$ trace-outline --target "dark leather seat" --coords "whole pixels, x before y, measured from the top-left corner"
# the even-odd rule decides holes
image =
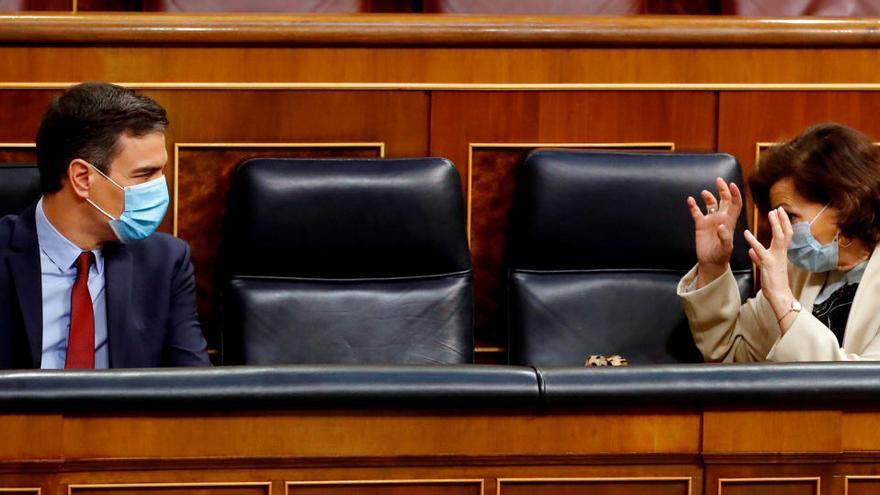
[[[539,366],[581,366],[590,354],[620,354],[632,364],[698,362],[702,359],[693,342],[681,304],[675,292],[676,283],[695,263],[693,224],[685,202],[688,195],[699,197],[700,190],[713,187],[716,176],[742,184],[741,170],[735,158],[725,154],[668,154],[612,153],[559,150],[537,150],[526,159],[519,173],[511,222],[508,282],[508,324],[511,342],[511,363]],[[751,294],[753,283],[751,264],[741,235],[747,223],[743,212],[735,233],[736,249],[731,264],[743,297]]]
[[[471,268],[459,174],[449,161],[437,158],[380,160],[360,159],[255,159],[242,163],[234,176],[221,253],[225,280],[223,295],[223,336],[224,362],[253,364],[333,363],[386,364],[471,363],[473,359],[473,313]]]
[[[2,164],[0,168],[0,217],[11,214],[17,215],[40,197],[40,179],[38,167],[33,164]]]

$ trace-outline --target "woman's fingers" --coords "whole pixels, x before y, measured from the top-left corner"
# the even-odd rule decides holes
[[[764,247],[754,236],[749,230],[745,230],[744,235],[746,240],[759,258],[759,259],[764,257],[767,251]]]
[[[726,211],[727,207],[731,204],[732,195],[727,183],[720,177],[716,179],[716,186],[718,190],[719,194],[720,202],[719,209]]]
[[[687,205],[690,213],[695,222],[703,218],[704,215],[698,206],[695,199],[691,195],[687,199]]]
[[[786,247],[785,242],[785,235],[781,223],[779,209],[773,209],[768,214],[768,218],[770,223],[772,235],[771,249],[778,249]]]
[[[753,262],[757,265],[761,265],[761,261],[759,256],[758,255],[755,251],[755,250],[750,248],[748,252],[749,256]]]
[[[732,205],[737,208],[741,210],[743,203],[742,196],[738,187],[735,183],[730,183],[729,188],[730,186],[731,201]]]
[[[779,208],[780,214],[780,218],[783,231],[785,237],[785,241],[786,247],[790,244],[793,236],[793,228],[790,220],[787,213],[781,207]]]
[[[707,190],[701,191],[701,196],[704,202],[708,214],[714,213],[718,211],[718,203],[716,199],[712,193]]]

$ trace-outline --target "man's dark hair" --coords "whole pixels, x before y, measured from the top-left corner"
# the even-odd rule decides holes
[[[109,176],[109,165],[119,151],[118,146],[119,138],[124,134],[140,137],[152,132],[164,132],[168,125],[167,113],[157,102],[132,90],[115,85],[101,82],[87,82],[72,87],[51,101],[44,115],[36,138],[37,158],[41,179],[41,187],[44,194],[54,193],[61,189],[69,165],[72,160],[79,158],[87,161]]]

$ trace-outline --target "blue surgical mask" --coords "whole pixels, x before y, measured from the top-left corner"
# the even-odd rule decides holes
[[[107,212],[88,199],[87,200],[91,205],[110,219],[109,224],[115,235],[122,243],[145,239],[156,230],[162,221],[168,208],[169,198],[165,175],[153,180],[132,186],[123,187],[92,165],[92,167],[114,185],[124,192],[124,206],[122,214],[117,218]]]
[[[796,266],[813,273],[827,272],[836,269],[838,264],[839,247],[836,236],[830,243],[823,245],[814,237],[811,231],[811,226],[816,220],[830,205],[826,204],[813,219],[808,222],[799,222],[793,225],[793,236],[787,252],[789,261]]]

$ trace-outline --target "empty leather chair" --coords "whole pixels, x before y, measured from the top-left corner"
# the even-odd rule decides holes
[[[1,164],[0,169],[0,217],[11,214],[16,215],[28,207],[40,197],[40,179],[38,167],[33,164]]]
[[[269,364],[320,363],[394,364],[469,363],[473,361],[473,314],[471,268],[459,174],[448,160],[437,158],[414,159],[252,159],[241,164],[233,178],[221,255],[225,281],[222,293],[224,363]]]
[[[685,202],[688,194],[699,198],[700,190],[713,189],[716,176],[742,185],[740,166],[734,157],[726,154],[670,154],[614,153],[559,150],[538,150],[529,155],[519,171],[511,222],[508,283],[508,323],[512,363],[539,366],[582,366],[589,355],[620,355],[633,364],[689,362],[702,361],[688,329],[686,317],[675,290],[678,280],[696,263],[693,222]],[[731,264],[743,297],[750,295],[753,287],[752,267],[741,235],[747,223],[743,212],[735,231],[735,250]]]

